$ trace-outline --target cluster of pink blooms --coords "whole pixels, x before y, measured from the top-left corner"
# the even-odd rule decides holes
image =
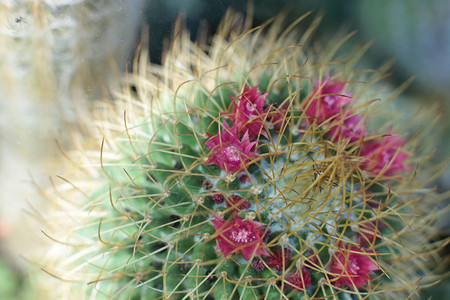
[[[332,81],[328,75],[323,83],[318,80],[310,97],[305,101],[303,109],[308,126],[318,125],[328,130],[328,138],[334,142],[346,141],[350,143],[359,143],[361,160],[360,168],[367,171],[370,176],[394,176],[400,172],[410,170],[405,164],[409,154],[400,149],[405,140],[391,134],[377,139],[369,139],[363,116],[355,112],[349,107],[353,99],[351,94],[345,91],[346,82]],[[284,105],[280,107],[266,106],[267,93],[258,92],[256,87],[245,87],[243,93],[237,98],[232,98],[232,113],[226,114],[217,135],[209,135],[206,145],[210,152],[206,165],[216,164],[229,174],[244,170],[257,155],[257,144],[260,136],[268,137],[267,130],[272,128],[278,132],[284,127],[288,105]],[[265,224],[251,220],[244,220],[238,215],[238,211],[252,207],[250,202],[237,195],[226,197],[219,192],[214,192],[213,201],[220,204],[226,201],[227,206],[233,213],[229,221],[215,214],[213,222],[216,229],[216,239],[219,251],[226,257],[232,254],[242,253],[246,260],[254,259],[251,264],[254,269],[261,271],[267,266],[282,273],[289,265],[292,251],[287,248],[275,250],[271,254],[266,250],[265,241],[268,235],[269,229],[263,229]],[[358,246],[346,246],[342,244],[339,251],[333,255],[329,270],[335,286],[362,287],[371,279],[370,274],[379,269],[373,260],[372,255]],[[291,272],[286,276],[285,285],[300,292],[311,285],[311,270],[305,267]],[[364,247],[377,239],[377,226],[371,222],[360,226],[361,230],[358,236],[358,243]],[[239,180],[244,183],[250,180],[246,174]],[[231,128],[228,121],[232,124]]]
[[[373,176],[393,176],[397,173],[410,170],[405,162],[408,158],[408,153],[401,149],[405,141],[394,134],[386,133],[386,136],[376,139],[366,139],[369,134],[366,128],[363,116],[353,111],[348,106],[354,100],[349,92],[345,92],[346,84],[338,81],[331,81],[328,75],[323,83],[318,79],[311,95],[304,103],[304,112],[310,125],[316,124],[329,129],[329,139],[334,142],[345,140],[351,143],[360,142],[360,155],[362,159],[361,168]],[[268,94],[257,91],[257,87],[250,87],[246,86],[243,92],[237,99],[230,96],[233,101],[232,113],[227,115],[231,122],[231,128],[224,119],[221,127],[221,131],[206,142],[210,155],[205,165],[215,164],[228,173],[232,173],[245,169],[252,158],[257,157],[256,149],[259,136],[267,136],[265,125],[271,125],[276,131],[280,131],[284,125],[287,108],[287,104],[277,108],[273,107],[263,108]]]
[[[232,113],[224,115],[231,121],[232,125],[230,128],[226,120],[223,121],[221,131],[215,136],[208,136],[211,138],[205,143],[210,151],[210,156],[205,163],[207,165],[215,164],[228,173],[233,173],[240,170],[243,170],[253,157],[257,157],[256,150],[256,146],[260,135],[267,137],[265,129],[265,123],[271,123],[277,132],[281,129],[286,112],[286,107],[276,109],[272,107],[264,108],[266,101],[267,93],[262,93],[257,91],[257,87],[250,87],[246,86],[242,94],[237,99],[230,96],[233,102]]]
[[[315,124],[329,129],[329,139],[334,142],[345,141],[349,143],[359,142],[361,161],[360,168],[368,172],[369,176],[381,176],[395,178],[397,174],[412,169],[405,164],[409,154],[401,149],[406,140],[389,133],[378,139],[367,139],[369,133],[366,128],[363,116],[351,110],[349,106],[353,100],[352,95],[345,91],[346,84],[342,82],[332,81],[328,75],[324,82],[317,81],[313,93],[305,103],[305,114],[310,125]],[[330,267],[331,276],[336,286],[347,286],[351,288],[361,288],[371,279],[370,275],[379,268],[372,258],[373,254],[363,250],[358,246],[347,246],[340,244],[340,250],[334,254]],[[371,221],[360,225],[357,241],[361,246],[367,246],[376,241],[379,226]]]
[[[257,143],[259,136],[267,137],[266,127],[271,128],[279,132],[285,124],[287,105],[277,108],[270,106],[265,108],[267,93],[261,93],[257,91],[257,87],[245,87],[243,92],[237,99],[230,96],[233,103],[231,114],[224,114],[232,124],[231,128],[226,120],[223,121],[221,131],[216,135],[210,136],[206,144],[211,154],[205,164],[208,165],[215,164],[228,173],[232,173],[244,170],[253,157],[257,157]],[[226,197],[219,192],[213,194],[213,202],[222,203],[226,201],[227,207],[234,211],[232,220],[226,220],[214,213],[215,219],[212,221],[216,229],[216,241],[221,253],[226,257],[233,254],[242,253],[245,259],[249,260],[253,257],[263,255],[267,257],[266,263],[273,269],[280,271],[287,267],[290,259],[290,249],[284,249],[284,258],[279,250],[271,254],[267,252],[264,239],[268,234],[267,230],[261,229],[265,224],[250,220],[244,220],[238,215],[238,211],[250,208],[251,203],[238,195],[233,195]],[[287,286],[300,291],[307,287],[311,284],[309,271],[304,269],[292,273],[286,277]],[[252,266],[258,270],[263,270],[265,267],[263,262],[256,257]],[[249,182],[248,176],[244,174],[238,179],[244,184]]]
[[[364,140],[369,134],[366,128],[363,116],[351,110],[348,106],[353,100],[351,93],[345,92],[346,84],[342,82],[335,81],[331,81],[328,75],[323,83],[318,79],[312,94],[305,103],[304,111],[309,124],[316,124],[329,129],[329,137],[331,141],[336,142],[343,140],[351,142],[360,142],[360,156],[363,158],[360,167],[365,170],[372,176],[393,176],[397,173],[409,170],[411,168],[404,164],[408,158],[408,154],[399,148],[404,145],[405,140],[400,138],[396,135],[387,133],[385,137],[369,141]]]
[[[245,87],[242,94],[236,99],[230,96],[233,102],[232,113],[224,116],[232,122],[231,128],[224,119],[221,130],[217,135],[210,137],[206,144],[210,152],[210,156],[204,165],[216,164],[228,173],[232,173],[243,170],[253,157],[257,157],[256,148],[257,140],[260,135],[267,135],[264,129],[265,115],[269,109],[263,109],[267,95],[257,91],[257,87]],[[228,221],[216,215],[213,223],[217,231],[216,241],[221,252],[225,257],[233,254],[242,253],[245,259],[249,260],[253,255],[269,255],[265,249],[263,240],[264,230],[260,228],[265,224],[249,220],[242,220],[237,213],[240,210],[249,208],[251,203],[238,195],[233,195],[226,197],[220,193],[215,193],[213,199],[215,203],[222,203],[226,201],[227,207],[234,211],[234,220]]]

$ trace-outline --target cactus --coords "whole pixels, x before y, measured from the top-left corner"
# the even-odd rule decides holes
[[[9,277],[9,286],[14,286],[15,276],[20,283],[17,288],[21,293],[15,291],[10,295],[0,293],[1,299],[30,299],[24,295],[28,281],[24,277],[30,266],[21,256],[28,256],[34,253],[43,240],[34,234],[34,228],[24,221],[23,213],[28,207],[28,198],[34,206],[42,208],[47,203],[39,202],[31,185],[25,184],[32,173],[39,185],[45,183],[45,175],[55,169],[48,164],[55,166],[61,161],[55,156],[58,152],[54,144],[55,136],[61,137],[57,141],[64,146],[71,142],[67,132],[76,126],[77,114],[83,114],[93,102],[86,101],[100,96],[101,86],[98,81],[108,82],[113,78],[118,79],[111,65],[112,56],[118,65],[124,68],[126,56],[134,46],[134,41],[137,35],[137,26],[140,22],[140,11],[145,3],[141,0],[101,0],[0,0],[0,121],[0,133],[2,142],[0,144],[0,174],[3,179],[0,183],[0,221],[11,228],[9,235],[0,241],[0,255],[17,274]],[[123,34],[134,31],[136,34]],[[46,295],[36,297],[45,299]]]
[[[81,293],[87,298],[160,299],[396,299],[408,296],[415,297],[420,286],[433,282],[432,269],[440,243],[430,243],[441,197],[426,187],[425,148],[419,148],[421,135],[401,126],[383,104],[398,94],[399,89],[387,95],[377,84],[386,69],[362,72],[356,65],[365,48],[346,54],[339,51],[347,38],[333,40],[316,51],[310,44],[310,37],[319,22],[320,16],[301,34],[295,29],[297,22],[283,31],[281,17],[251,30],[240,16],[229,12],[210,46],[192,43],[180,24],[176,26],[172,45],[161,66],[147,65],[145,49],[135,61],[136,74],[128,75],[122,90],[116,93],[114,102],[106,102],[84,121],[92,128],[93,137],[79,141],[80,151],[69,155],[74,174],[62,177],[56,193],[45,193],[58,209],[48,216],[45,234],[58,243],[42,265],[45,271],[66,283],[69,287],[58,294]],[[96,148],[91,141],[103,142]]]

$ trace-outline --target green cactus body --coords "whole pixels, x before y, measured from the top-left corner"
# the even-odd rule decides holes
[[[105,108],[108,117],[102,121],[105,126],[101,162],[87,168],[98,172],[94,180],[101,187],[83,192],[90,196],[83,209],[99,212],[74,233],[92,242],[92,251],[76,260],[74,265],[89,261],[83,271],[89,270],[92,279],[87,294],[128,299],[384,299],[415,292],[414,278],[425,275],[424,266],[416,262],[417,257],[426,257],[411,238],[419,239],[430,254],[433,248],[419,228],[431,231],[432,210],[421,216],[413,227],[403,217],[428,206],[418,200],[424,191],[406,164],[406,150],[388,151],[388,143],[401,144],[393,138],[377,148],[376,140],[383,138],[383,132],[345,122],[357,115],[357,120],[376,117],[380,112],[372,112],[371,94],[353,69],[355,62],[351,58],[345,66],[326,63],[337,58],[330,49],[308,57],[298,44],[308,44],[308,34],[299,37],[295,32],[282,32],[278,24],[245,33],[237,16],[230,14],[226,18],[207,54],[181,32],[167,55],[163,67],[132,79],[138,85],[137,94],[131,94],[127,85],[115,103]],[[337,103],[337,115],[325,116],[330,111],[312,107],[314,100]],[[120,109],[126,111],[124,128],[117,127]],[[376,80],[380,74],[372,73],[367,81]]]

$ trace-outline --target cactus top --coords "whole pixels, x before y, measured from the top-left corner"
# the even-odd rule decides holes
[[[74,184],[62,186],[54,197],[59,209],[77,206],[81,193],[87,200],[78,211],[57,213],[65,219],[56,229],[67,228],[77,240],[61,238],[73,251],[70,262],[49,271],[54,274],[72,264],[74,272],[82,270],[91,284],[79,285],[95,296],[108,298],[145,299],[355,299],[406,298],[417,291],[418,282],[432,283],[424,258],[433,257],[440,244],[428,242],[439,205],[431,205],[421,200],[435,201],[419,172],[409,172],[419,159],[413,151],[415,142],[409,129],[396,126],[400,121],[390,117],[387,109],[373,105],[378,96],[370,84],[381,79],[381,72],[361,72],[355,68],[355,61],[361,54],[359,48],[340,65],[336,52],[337,42],[331,42],[331,49],[308,56],[301,45],[308,45],[308,32],[303,36],[288,30],[284,33],[279,25],[247,31],[239,30],[241,22],[231,14],[210,46],[204,49],[190,42],[189,35],[179,34],[162,67],[146,66],[131,79],[136,88],[128,88],[95,119],[94,125],[101,128],[95,141],[105,138],[100,153],[83,148],[82,154],[87,155],[91,164],[85,164],[85,156],[75,160],[89,166]]]

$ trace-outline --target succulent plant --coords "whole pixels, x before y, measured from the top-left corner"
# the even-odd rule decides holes
[[[44,270],[67,283],[59,295],[82,292],[85,298],[169,299],[397,299],[408,296],[416,297],[418,287],[433,282],[437,277],[430,276],[440,243],[430,241],[435,231],[434,220],[438,214],[440,197],[427,187],[430,181],[424,167],[426,159],[419,135],[411,127],[401,126],[384,106],[399,90],[386,95],[377,83],[384,77],[385,68],[363,71],[356,65],[366,46],[343,54],[339,52],[347,37],[329,41],[324,47],[312,47],[310,38],[319,21],[319,16],[304,32],[295,27],[306,15],[283,31],[282,16],[251,30],[248,20],[229,12],[209,46],[190,42],[188,33],[177,23],[172,44],[162,66],[148,65],[145,50],[135,61],[135,74],[128,76],[122,90],[116,92],[114,101],[105,103],[83,121],[92,128],[92,137],[80,139],[79,151],[66,155],[76,169],[56,187],[57,193],[47,192],[47,196],[58,208],[49,215],[45,234],[58,243],[43,264]]]

